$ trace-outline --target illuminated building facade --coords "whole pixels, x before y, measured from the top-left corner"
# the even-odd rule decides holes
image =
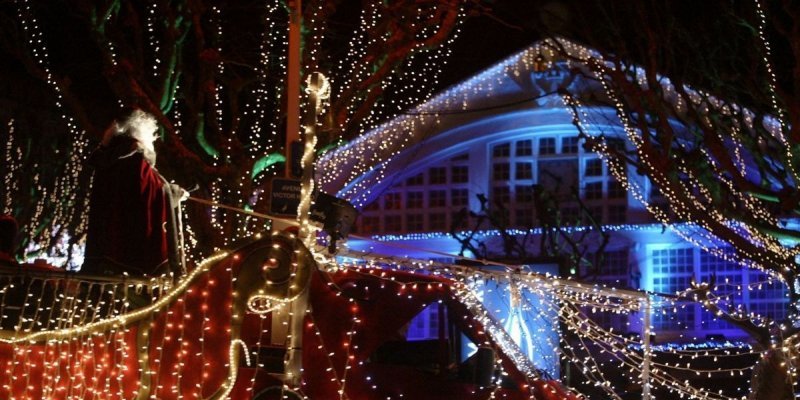
[[[537,43],[460,84],[445,91],[322,158],[317,174],[323,190],[347,199],[361,209],[356,234],[377,240],[351,240],[350,247],[391,254],[453,262],[462,247],[448,232],[474,231],[474,220],[461,221],[458,213],[463,209],[480,210],[479,194],[485,195],[492,204],[502,204],[507,210],[509,233],[540,235],[534,203],[534,185],[539,185],[560,198],[558,209],[564,219],[576,220],[589,213],[611,236],[600,271],[592,280],[611,287],[632,288],[670,294],[687,289],[693,277],[706,282],[715,273],[719,294],[757,314],[780,320],[785,315],[786,290],[780,282],[769,280],[764,273],[745,270],[738,264],[707,254],[656,222],[638,199],[626,191],[610,172],[605,161],[583,147],[571,113],[559,94],[559,89],[565,89],[592,110],[594,135],[619,136],[619,146],[626,143],[613,109],[593,100],[603,95],[599,84],[574,73],[576,63],[545,58],[546,65],[540,65],[545,48]],[[651,321],[660,341],[702,339],[714,335],[740,339],[746,335],[693,303],[680,303],[675,311],[657,307]],[[629,321],[627,315],[598,315],[599,323],[623,331],[639,331],[641,322]],[[489,244],[488,253],[502,259],[498,230],[489,227],[477,228],[477,236]],[[627,178],[646,188],[649,204],[668,206],[645,178],[628,168]],[[569,193],[577,193],[585,207],[580,206]],[[538,240],[530,240],[531,252],[535,254]],[[436,254],[416,249],[437,250]],[[745,290],[757,286],[762,290]]]

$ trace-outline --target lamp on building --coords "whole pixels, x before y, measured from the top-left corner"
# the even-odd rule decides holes
[[[346,238],[358,214],[354,206],[347,201],[330,195],[323,192],[318,192],[315,196],[310,212],[310,218],[315,221],[323,223],[323,229],[330,235],[329,250],[332,254],[336,252],[336,241],[341,239]]]

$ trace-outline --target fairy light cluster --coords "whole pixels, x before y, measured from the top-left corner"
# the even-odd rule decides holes
[[[236,373],[240,340],[230,335],[230,329],[225,326],[225,314],[230,313],[236,300],[234,266],[240,259],[237,254],[220,253],[208,259],[174,285],[169,277],[146,280],[131,278],[94,278],[41,272],[32,276],[19,276],[16,269],[0,274],[0,313],[3,317],[0,333],[0,346],[10,346],[12,359],[3,358],[4,377],[0,383],[0,392],[11,398],[38,398],[52,393],[67,394],[67,398],[130,398],[137,395],[141,398],[162,398],[168,393],[173,398],[203,398],[203,388],[209,379],[219,384],[219,373],[209,369],[217,351],[204,348],[205,339],[229,340],[228,371],[221,387],[230,392]],[[204,373],[182,378],[196,360],[202,360]],[[182,379],[195,380],[195,388],[187,391]]]
[[[159,42],[155,30],[155,21],[158,7],[158,3],[151,3],[146,8],[146,14],[145,21],[147,35],[149,44],[154,56],[154,61],[152,67],[152,72],[155,77],[158,76],[161,65],[161,57],[159,57],[160,49]]]
[[[794,259],[798,250],[785,245],[770,235],[737,220],[730,219],[711,207],[710,192],[695,175],[692,168],[685,159],[675,159],[680,171],[686,175],[688,179],[671,185],[669,179],[660,169],[653,165],[643,150],[642,134],[629,122],[625,106],[607,81],[609,71],[602,61],[586,60],[587,65],[592,64],[598,69],[591,71],[602,85],[606,94],[616,109],[620,125],[637,152],[640,160],[650,171],[649,177],[657,187],[662,188],[662,195],[666,197],[671,210],[679,219],[697,225],[700,229],[689,231],[677,228],[668,214],[650,201],[645,188],[639,183],[628,180],[624,165],[609,160],[610,148],[603,138],[599,138],[600,145],[596,149],[601,157],[606,160],[610,171],[618,181],[660,221],[671,228],[677,234],[694,245],[723,259],[736,261],[745,266],[759,268],[763,272],[777,276],[776,272],[759,264],[753,260],[765,260],[771,264],[783,264],[785,259]],[[768,206],[750,194],[735,189],[732,180],[724,174],[713,158],[708,159],[720,182],[724,183],[752,215],[776,226],[780,222],[767,208]],[[740,255],[723,252],[717,244],[725,241],[713,233],[715,229],[712,223],[739,231],[740,235],[748,238],[753,243],[765,250],[760,254],[751,254],[739,248]],[[572,96],[564,95],[564,101],[583,132],[593,132],[588,113],[581,111],[584,107],[579,100]],[[689,88],[684,88],[687,92],[693,94],[694,108],[706,104],[707,95],[701,96]],[[665,97],[675,96],[675,88],[665,79],[664,88],[666,92]],[[700,214],[709,216],[711,218],[697,220],[694,216],[696,210],[701,210]],[[668,190],[673,187],[678,187],[682,192],[674,194]],[[779,132],[773,124],[772,133]],[[741,146],[734,147],[741,153]],[[752,129],[752,127],[741,127],[740,129]]]
[[[229,114],[230,105],[223,100],[225,89],[218,78],[214,80],[212,108],[206,117],[215,121],[221,131],[198,134],[223,134],[222,148],[212,150],[210,165],[217,166],[234,161],[225,158],[234,147],[244,149],[253,165],[281,153],[276,146],[281,117],[275,107],[282,102],[282,83],[285,79],[287,33],[281,21],[285,18],[285,9],[281,1],[271,0],[262,5],[264,16],[263,31],[256,65],[257,83],[245,89],[249,94],[238,108],[240,115]],[[407,98],[406,103],[384,108],[381,103],[356,130],[362,131],[384,118],[386,114],[399,112],[410,104],[427,99],[447,59],[465,13],[463,9],[459,9],[455,32],[438,48],[419,47],[406,65],[387,81],[381,83],[383,88],[400,94],[399,98]],[[85,185],[85,173],[82,169],[87,152],[88,142],[71,117],[65,114],[73,148],[64,172],[55,187],[36,172],[34,178],[43,197],[32,207],[35,211],[30,225],[39,228],[49,216],[70,222],[81,217],[70,211],[87,208],[76,196],[81,191],[75,190],[79,182]],[[368,77],[370,69],[356,61],[365,59],[367,49],[381,49],[381,39],[371,34],[387,16],[383,14],[384,5],[380,2],[366,2],[359,25],[351,36],[347,61],[335,66],[331,79],[338,83],[333,96],[341,95]],[[161,26],[162,6],[152,3],[141,7],[147,75],[159,80],[161,74],[174,74],[163,81],[178,79],[176,72],[170,69],[165,54],[181,48],[166,48],[165,29],[178,28],[178,22],[173,26]],[[214,202],[234,200],[240,208],[258,204],[262,192],[257,187],[263,177],[273,175],[279,163],[273,161],[255,177],[252,171],[238,171],[241,175],[229,181],[217,181],[209,185],[210,197]],[[28,0],[17,0],[18,12],[35,60],[45,70],[48,84],[56,91],[58,109],[64,112],[59,84],[49,70],[44,36]],[[306,36],[311,52],[305,57],[312,62],[326,61],[322,52],[325,38],[330,35],[324,13],[328,11],[324,2],[318,2],[318,8],[309,12],[313,23],[306,25],[312,29]],[[208,39],[218,55],[223,56],[223,39],[231,40],[222,29],[228,22],[226,5],[212,5],[201,18],[209,26]],[[211,227],[228,235],[223,235],[223,245],[227,245],[232,235],[250,235],[257,229],[241,217],[228,221],[218,208],[211,207]],[[104,34],[105,25],[118,22],[114,17],[122,11],[112,6],[98,23],[99,38],[111,65],[116,65],[118,60],[114,36]],[[410,13],[409,23],[425,26],[430,22],[425,19],[432,10],[428,9]],[[416,40],[422,41],[437,32],[438,26],[431,26],[418,30]],[[220,76],[225,73],[225,62],[216,63],[215,75]],[[175,104],[173,123],[177,128],[182,120]],[[356,99],[346,107],[353,113],[363,99]],[[46,202],[57,200],[55,213],[50,213]],[[53,231],[46,226],[40,236],[48,238]],[[179,89],[173,89],[170,95],[174,103]],[[198,132],[183,132],[180,136],[187,138]],[[242,146],[233,146],[235,140],[243,140]],[[85,219],[76,223],[85,228]],[[77,224],[61,223],[72,228]],[[229,126],[235,132],[224,132]],[[66,202],[74,206],[66,209]]]
[[[56,98],[55,105],[68,131],[71,147],[67,151],[64,165],[54,183],[41,182],[37,164],[33,164],[35,190],[40,194],[35,205],[30,206],[36,211],[28,223],[29,227],[41,228],[41,232],[31,228],[26,231],[31,242],[36,240],[35,234],[44,241],[55,239],[55,225],[68,225],[77,218],[81,229],[85,227],[85,220],[80,213],[75,213],[74,209],[86,209],[88,204],[88,196],[79,202],[77,187],[83,183],[83,165],[88,153],[88,141],[84,131],[78,129],[73,117],[68,114],[64,106],[64,97],[61,86],[50,69],[49,53],[42,30],[28,0],[16,0],[18,18],[28,41],[28,46],[35,62],[42,70],[47,85],[52,88]],[[7,198],[17,197],[7,191]],[[7,158],[5,162],[13,163],[12,159]],[[52,209],[47,205],[53,205]]]
[[[14,119],[10,119],[7,124],[7,139],[6,144],[3,150],[3,159],[6,160],[6,170],[3,179],[3,186],[5,193],[3,208],[4,215],[12,215],[13,211],[12,197],[11,193],[15,193],[19,190],[17,178],[23,159],[23,155],[22,150],[19,146],[15,144],[17,139],[14,133]]]
[[[530,70],[536,59],[541,53],[552,54],[552,50],[542,44],[534,46],[499,63],[468,80],[445,90],[437,95],[414,100],[415,106],[402,114],[365,132],[351,142],[334,152],[330,152],[320,157],[318,170],[320,184],[334,186],[341,189],[337,195],[362,208],[373,195],[373,189],[386,179],[386,168],[398,155],[423,138],[427,133],[443,123],[445,116],[481,107],[493,98],[504,96],[505,77],[518,76]]]
[[[476,283],[487,280],[515,284],[523,293],[508,304],[509,308],[517,307],[523,316],[525,323],[546,320],[559,322],[551,326],[559,333],[558,339],[545,347],[556,351],[561,360],[575,366],[589,381],[615,399],[626,388],[613,386],[609,375],[610,371],[622,370],[628,382],[642,381],[644,364],[648,365],[647,381],[654,388],[660,388],[683,398],[704,399],[737,399],[693,386],[680,376],[687,373],[705,377],[744,377],[750,375],[753,366],[746,363],[747,357],[754,359],[760,354],[748,346],[728,343],[718,346],[711,342],[689,345],[646,345],[640,337],[633,338],[621,332],[602,327],[594,320],[596,315],[606,313],[626,315],[630,321],[643,317],[644,297],[656,300],[653,306],[656,312],[667,314],[680,312],[681,302],[673,298],[664,298],[642,292],[629,292],[571,282],[533,273],[526,273],[477,271],[463,266],[443,264],[428,261],[353,252],[342,254],[350,259],[368,261],[366,266],[332,264],[331,268],[372,269],[379,272],[389,269],[444,276],[455,280],[459,300],[470,307],[492,336],[499,335],[498,343],[503,343],[508,332],[492,321],[496,311],[482,309],[479,293],[475,291]],[[504,354],[521,354],[512,340],[512,348],[504,347]],[[696,366],[713,360],[716,367],[704,369]],[[738,392],[744,392],[750,384],[744,378]],[[654,358],[645,358],[645,352],[661,354]],[[538,332],[530,332],[538,338],[547,337]],[[566,332],[558,330],[558,323],[566,327]],[[531,369],[531,376],[536,377],[536,369]],[[598,347],[602,358],[596,357]],[[514,338],[518,343],[526,338]],[[530,361],[523,361],[521,365],[529,365]],[[554,320],[544,316],[555,316]]]
[[[390,103],[376,105],[357,127],[350,127],[361,134],[342,151],[337,151],[336,154],[347,154],[343,157],[326,155],[318,162],[318,171],[324,171],[319,178],[323,185],[335,180],[355,181],[373,165],[378,165],[376,149],[386,150],[407,145],[410,133],[418,121],[414,118],[403,119],[404,123],[392,126],[396,131],[382,138],[367,138],[373,129],[384,129],[385,125],[376,126],[390,116],[400,113],[416,104],[428,101],[451,51],[452,43],[458,38],[465,13],[464,8],[459,8],[458,16],[452,33],[444,43],[436,48],[418,48],[409,56],[406,67],[382,83],[382,89],[398,94],[397,99]],[[332,101],[337,101],[336,96],[348,92],[359,83],[369,78],[371,68],[361,64],[368,49],[382,45],[383,38],[368,35],[381,20],[380,5],[371,3],[362,10],[359,27],[349,43],[347,56],[339,63],[333,74],[333,79],[339,85]],[[349,124],[349,119],[359,106],[358,99],[353,99],[346,105],[348,112],[347,121],[341,122],[343,128]],[[418,30],[416,39],[420,41],[437,30],[439,26],[428,26]],[[346,158],[360,158],[364,161],[351,171],[342,160]],[[363,199],[344,196],[358,206],[363,205]],[[424,17],[420,12],[412,24],[421,24]],[[369,188],[369,184],[356,183],[359,188]],[[433,118],[420,117],[421,120],[433,120]],[[377,173],[382,177],[380,169]]]
[[[72,372],[86,375],[83,385],[99,398],[129,397],[146,386],[150,398],[158,398],[158,393],[172,393],[179,398],[194,398],[205,390],[209,382],[200,380],[188,391],[182,377],[194,360],[210,351],[205,342],[223,335],[228,360],[220,391],[231,393],[244,345],[236,336],[225,337],[226,327],[218,325],[225,309],[237,320],[233,304],[242,295],[235,293],[237,264],[243,259],[237,252],[219,254],[204,262],[174,285],[167,281],[98,283],[90,280],[78,282],[86,289],[78,289],[66,281],[55,280],[66,295],[50,297],[37,286],[53,282],[51,277],[20,286],[18,276],[9,276],[3,285],[1,306],[6,307],[10,291],[24,289],[26,305],[14,325],[17,333],[0,338],[0,343],[10,344],[15,349],[9,376],[22,376],[19,368],[29,365],[36,366],[38,361],[28,349],[32,342],[41,341],[56,354],[65,354]],[[567,328],[543,347],[564,361],[576,366],[598,387],[606,389],[608,394],[621,393],[622,388],[613,387],[604,371],[620,367],[631,381],[641,380],[644,361],[643,341],[599,326],[592,318],[597,313],[614,313],[626,315],[632,320],[641,315],[642,298],[653,295],[588,285],[510,268],[501,273],[427,261],[351,252],[345,252],[338,259],[328,255],[321,247],[313,256],[328,273],[353,273],[381,277],[383,290],[395,290],[398,296],[413,296],[416,290],[445,290],[441,283],[399,282],[389,272],[393,269],[419,274],[445,277],[453,281],[446,285],[458,301],[466,306],[472,319],[529,380],[529,385],[549,385],[519,345],[527,339],[548,337],[539,330],[518,330],[524,338],[512,337],[496,311],[482,305],[479,281],[511,283],[515,294],[506,307],[516,311],[520,325],[545,320]],[[721,354],[709,348],[660,346],[649,351],[672,355],[670,361],[649,360],[649,383],[690,399],[727,399],[731,398],[692,387],[677,376],[684,372],[713,376],[743,376],[750,373],[751,366],[736,367],[720,362],[723,367],[712,369],[691,368],[687,365],[709,357],[716,360],[756,353],[749,349]],[[317,337],[316,348],[329,361],[326,370],[340,397],[345,399],[349,380],[366,378],[369,387],[381,384],[360,374],[349,374],[355,368],[363,368],[363,361],[351,362],[363,319],[356,301],[350,299],[351,328],[344,333],[345,341],[340,344],[325,343],[312,309],[307,310],[306,335]],[[50,392],[62,390],[66,384],[59,367],[53,366],[41,385]],[[149,344],[137,350],[129,326],[144,320]],[[144,354],[149,355],[148,369],[137,372],[149,378],[135,388],[136,377],[121,372],[135,373],[135,365]],[[666,314],[679,312],[680,304],[676,299],[664,298],[656,302],[655,309]],[[73,351],[75,346],[68,343],[78,343],[81,351],[105,354],[102,368]],[[269,333],[265,322],[266,314],[258,312],[260,334],[256,342]],[[258,355],[245,352],[242,360],[247,367],[259,364]],[[608,360],[592,358],[589,349],[599,347],[612,358]],[[150,297],[149,305],[135,309],[136,292]],[[219,367],[204,359],[201,368],[203,377]],[[361,261],[355,265],[342,262],[347,257]],[[100,301],[81,294],[101,293]],[[3,390],[20,390],[10,382]],[[112,307],[104,308],[101,299],[107,298]],[[254,374],[248,384],[252,391],[256,379]],[[58,317],[42,314],[60,310]],[[121,371],[105,376],[99,371]],[[231,303],[219,294],[228,292]],[[27,382],[32,389],[38,385]]]
[[[253,121],[249,129],[250,133],[250,141],[253,145],[250,155],[254,160],[263,155],[273,151],[273,144],[277,135],[277,124],[267,119],[267,99],[273,96],[269,89],[274,86],[269,83],[270,76],[274,79],[276,75],[282,78],[277,80],[282,83],[286,68],[277,68],[283,64],[273,65],[270,61],[270,57],[274,57],[279,50],[275,44],[280,42],[281,37],[270,22],[276,12],[283,12],[278,1],[273,1],[265,4],[265,31],[261,34],[262,38],[259,48],[259,62],[257,71],[259,82],[253,93],[252,100],[248,101],[243,108],[243,116],[251,116]],[[264,134],[265,128],[270,133]]]
[[[648,156],[642,136],[650,134],[641,132],[633,126],[627,116],[626,105],[610,83],[611,68],[601,58],[581,59],[590,67],[589,72],[600,82],[607,97],[617,112],[618,121],[639,160],[649,172],[648,176],[666,199],[671,211],[680,220],[689,221],[699,227],[689,232],[671,225],[672,217],[651,202],[642,185],[628,180],[624,165],[609,159],[611,152],[604,138],[599,139],[598,153],[606,160],[610,170],[617,180],[659,220],[687,241],[720,258],[737,262],[746,267],[758,269],[791,288],[792,282],[786,282],[786,276],[795,276],[797,269],[795,264],[787,264],[785,260],[796,260],[798,250],[794,246],[757,227],[727,217],[714,208],[711,189],[703,184],[688,160],[681,158],[671,159],[686,179],[678,181],[669,178]],[[782,223],[765,202],[752,194],[738,189],[729,175],[706,149],[700,149],[712,170],[717,182],[721,182],[743,207],[747,213],[762,222],[778,228]],[[736,123],[732,133],[744,136],[754,131],[752,113],[737,106],[730,106],[707,94],[686,87],[681,90],[689,94],[687,107],[699,110],[702,115],[717,113],[744,116]],[[563,95],[564,101],[582,132],[591,132],[591,119],[579,100],[569,95]],[[724,312],[731,318],[749,322],[772,330],[785,330],[786,326],[754,313],[745,313],[740,309]],[[728,242],[717,234],[718,228],[727,229],[739,237],[746,238],[756,250],[737,248],[737,252],[726,252],[718,244]],[[786,144],[779,113],[778,121],[766,117],[763,127],[777,142]],[[720,143],[730,143],[734,151],[734,161],[741,166],[745,166],[742,138],[730,139],[717,132]],[[797,357],[784,347],[781,351],[791,355],[787,360],[789,377],[797,376]],[[667,80],[661,80],[665,100],[679,97],[674,86]],[[722,309],[719,298],[711,298],[702,302],[707,307],[712,305]],[[747,180],[747,169],[742,168],[737,172]],[[792,160],[790,146],[786,146],[788,159]],[[707,116],[704,124],[714,127]],[[790,313],[790,318],[798,318],[797,313]],[[637,84],[644,86],[643,80],[637,80]],[[747,153],[748,158],[760,155]],[[677,144],[685,149],[688,144]],[[796,325],[791,319],[788,325]]]
[[[137,349],[128,325],[133,321],[158,315],[168,307],[163,322],[152,323],[160,330],[155,360],[150,360],[150,369],[137,371],[151,377],[149,390],[151,399],[165,385],[180,398],[203,397],[205,380],[200,379],[192,393],[184,394],[180,377],[192,356],[183,348],[188,332],[183,322],[197,318],[202,320],[197,357],[205,353],[205,338],[220,333],[209,311],[219,299],[211,299],[210,288],[216,284],[210,277],[201,290],[192,284],[230,254],[223,253],[203,263],[169,290],[163,290],[163,283],[140,285],[151,289],[149,305],[134,311],[126,295],[138,289],[125,283],[100,285],[98,292],[114,300],[91,299],[79,293],[92,293],[95,284],[90,281],[79,283],[85,290],[62,287],[65,295],[47,305],[46,291],[29,284],[23,297],[27,301],[15,326],[15,335],[0,339],[13,348],[13,358],[5,367],[9,381],[0,385],[3,391],[26,390],[34,385],[28,373],[41,354],[49,357],[42,382],[45,395],[68,390],[68,396],[77,397],[89,393],[102,398],[124,398],[144,389],[131,387],[125,371],[135,368],[144,351]],[[540,379],[536,370],[504,328],[481,304],[479,295],[473,289],[476,278],[512,281],[522,292],[510,306],[519,311],[523,319],[535,319],[543,315],[556,315],[569,333],[580,338],[577,342],[562,332],[552,346],[562,359],[580,367],[589,380],[613,394],[621,390],[610,386],[603,372],[612,364],[622,366],[632,380],[642,377],[642,364],[647,362],[641,350],[643,343],[598,326],[590,317],[594,310],[640,317],[642,304],[636,297],[612,296],[598,287],[582,290],[537,276],[507,276],[464,270],[460,267],[374,256],[369,265],[376,271],[388,267],[449,277],[456,280],[454,293],[501,348],[531,380]],[[531,66],[542,52],[552,61],[555,46],[540,45],[512,58],[471,80],[434,97],[425,88],[432,87],[449,52],[454,36],[440,49],[419,51],[408,61],[413,67],[384,83],[385,88],[395,84],[405,101],[376,108],[357,130],[363,132],[390,114],[422,102],[410,112],[357,139],[340,151],[326,155],[319,164],[318,171],[325,171],[319,178],[322,183],[344,182],[343,195],[361,207],[371,193],[371,187],[385,178],[383,167],[413,142],[412,134],[441,123],[441,116],[449,111],[464,111],[481,104],[457,93],[467,93],[476,97],[489,97],[502,90],[498,76],[517,75]],[[699,399],[726,399],[730,397],[695,389],[672,374],[676,369],[711,375],[720,374],[743,375],[749,368],[723,368],[702,371],[680,366],[686,362],[669,365],[651,361],[649,375],[652,385],[665,387],[679,395]],[[86,142],[69,116],[64,117],[77,148],[55,190],[47,192],[50,199],[69,198],[81,172]],[[48,73],[48,82],[58,94],[57,106],[62,107],[60,89],[47,70],[47,53],[38,24],[27,0],[18,0],[20,16],[36,60]],[[366,7],[348,52],[348,60],[358,60],[378,38],[367,39],[366,33],[379,20],[377,7]],[[351,347],[361,322],[356,306],[352,313],[352,326],[343,345],[346,363],[340,376],[337,371],[343,368],[330,364],[331,380],[339,386],[339,397],[345,398]],[[257,95],[251,105],[245,105],[245,112],[258,115],[253,126],[254,156],[270,150],[271,138],[262,138],[262,123],[266,118],[266,103]],[[795,255],[779,242],[735,221],[724,221],[728,225],[740,229],[770,251],[786,256]],[[645,189],[635,182],[628,181],[621,167],[610,161],[609,168],[617,179],[663,221],[667,219],[656,207],[648,205]],[[239,339],[230,338],[227,348],[228,362],[224,393],[230,393],[237,370],[236,360],[243,344]],[[638,132],[627,119],[613,89],[600,79],[609,98],[614,99],[623,130],[634,145],[641,145]],[[351,71],[357,63],[341,63],[336,77],[345,76],[340,93],[366,77],[367,69]],[[573,59],[600,60],[601,70],[608,67],[596,53],[570,42],[560,41],[558,45],[567,50]],[[701,349],[671,348],[653,348],[645,351],[669,352],[683,361],[712,356]],[[265,33],[261,53],[262,73],[267,74],[270,46],[281,43],[282,34]],[[590,117],[579,100],[564,96],[563,100],[570,110],[576,109],[575,118],[590,131]],[[657,311],[666,314],[680,312],[680,301],[662,298],[656,305]],[[614,356],[611,362],[587,357],[590,342]],[[230,194],[228,186],[219,180],[212,186],[212,197],[216,201]],[[186,305],[193,295],[201,298],[201,316],[186,314]],[[381,240],[427,239],[441,234],[379,236]],[[757,200],[742,194],[740,200],[758,215],[764,215]],[[719,239],[709,233],[699,239],[687,238],[714,253],[709,244]],[[743,146],[739,140],[733,150],[744,174],[745,159]],[[222,101],[217,87],[215,106],[217,122],[222,126]],[[361,267],[343,265],[328,259],[330,269],[361,271]],[[222,35],[221,10],[215,7],[214,12],[219,44]],[[6,295],[19,287],[10,278],[2,290],[4,308]],[[779,116],[777,125],[770,125],[769,131],[779,137],[783,119],[773,97]],[[788,339],[779,345],[789,353],[796,354],[797,344]],[[313,137],[308,137],[304,163],[313,158]],[[222,230],[223,220],[218,219],[219,209],[213,208],[212,225]],[[176,364],[161,371],[160,360],[175,356]],[[700,202],[677,208],[678,216],[688,216],[687,207],[706,206]],[[29,346],[30,341],[43,341],[45,349],[39,353]],[[690,108],[709,100],[706,95],[698,93],[694,104],[683,105]],[[201,368],[203,377],[216,366],[205,360]],[[6,159],[20,151],[9,142],[6,147]],[[329,356],[342,349],[326,348],[324,342],[319,349]],[[165,354],[171,343],[179,343],[176,355]],[[44,206],[37,205],[36,223],[44,217]],[[98,307],[105,300],[109,304],[105,315],[98,314]],[[236,278],[229,267],[227,284],[232,288]],[[148,23],[152,46],[158,54],[158,43],[153,41],[152,24]],[[56,209],[56,218],[68,218],[67,210]],[[552,300],[533,304],[531,295]],[[88,361],[88,354],[99,355],[103,362]],[[710,226],[693,220],[689,225],[694,224],[707,231]],[[769,47],[760,25],[759,32],[769,55]],[[264,315],[260,315],[261,333],[266,334]],[[264,83],[256,92],[266,95],[268,88]],[[634,229],[629,225],[617,225],[608,229]],[[268,15],[280,8],[276,2],[269,7]],[[313,39],[320,41],[325,32],[314,32]],[[690,165],[682,164],[682,172],[691,174]],[[312,321],[309,326],[319,336],[319,327]],[[81,371],[73,379],[64,371]],[[52,280],[34,281],[43,288]],[[308,222],[301,218],[301,228],[310,229]],[[722,216],[709,208],[709,214],[722,220]],[[353,254],[358,259],[370,259],[366,254]],[[668,95],[674,96],[674,88],[667,86]],[[399,292],[407,289],[393,281]],[[761,6],[757,2],[762,23],[764,18]],[[774,88],[775,75],[769,67]],[[350,104],[349,111],[354,112],[356,104]],[[51,313],[44,320],[42,310]],[[361,158],[354,166],[349,160]],[[222,74],[224,66],[220,63],[218,72]],[[255,384],[254,377],[250,384],[251,392]],[[744,131],[753,127],[737,127]],[[717,254],[726,260],[729,255]],[[685,231],[677,227],[678,235]],[[655,181],[667,179],[656,176]],[[250,359],[248,365],[259,361]]]

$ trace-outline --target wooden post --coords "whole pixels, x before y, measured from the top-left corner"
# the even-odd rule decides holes
[[[300,140],[300,96],[301,60],[300,36],[302,24],[302,7],[301,0],[289,0],[289,33],[286,100],[287,104],[286,138],[285,151],[286,158],[285,167],[285,174],[286,178],[292,178],[292,171],[293,157],[292,144]],[[303,322],[307,305],[307,294],[297,299],[289,306],[288,315],[289,324],[287,329],[288,343],[286,366],[287,377],[286,382],[294,388],[299,387],[301,380],[302,362]]]
[[[642,333],[643,336],[642,341],[643,363],[642,368],[642,400],[651,400],[650,389],[650,367],[652,351],[650,339],[651,333],[651,319],[652,304],[649,296],[642,301],[644,310]]]
[[[285,153],[286,157],[285,168],[285,177],[290,178],[292,174],[291,168],[292,164],[292,143],[299,141],[300,121],[300,89],[301,67],[301,50],[300,45],[301,41],[302,11],[301,0],[289,0],[289,32],[288,55],[286,99],[287,104],[286,125],[286,134]]]

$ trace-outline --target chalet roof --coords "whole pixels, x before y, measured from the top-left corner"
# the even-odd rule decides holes
[[[468,146],[502,137],[529,134],[533,131],[576,131],[572,123],[572,117],[557,91],[566,89],[574,96],[589,98],[603,91],[596,82],[591,82],[572,72],[581,66],[574,61],[555,58],[554,47],[567,49],[571,53],[592,56],[590,50],[564,39],[550,39],[540,41],[466,80],[447,89],[421,104],[358,137],[348,144],[326,154],[317,162],[318,180],[323,190],[349,200],[358,206],[363,205],[390,183],[387,177],[400,178],[434,159],[456,155]]]

